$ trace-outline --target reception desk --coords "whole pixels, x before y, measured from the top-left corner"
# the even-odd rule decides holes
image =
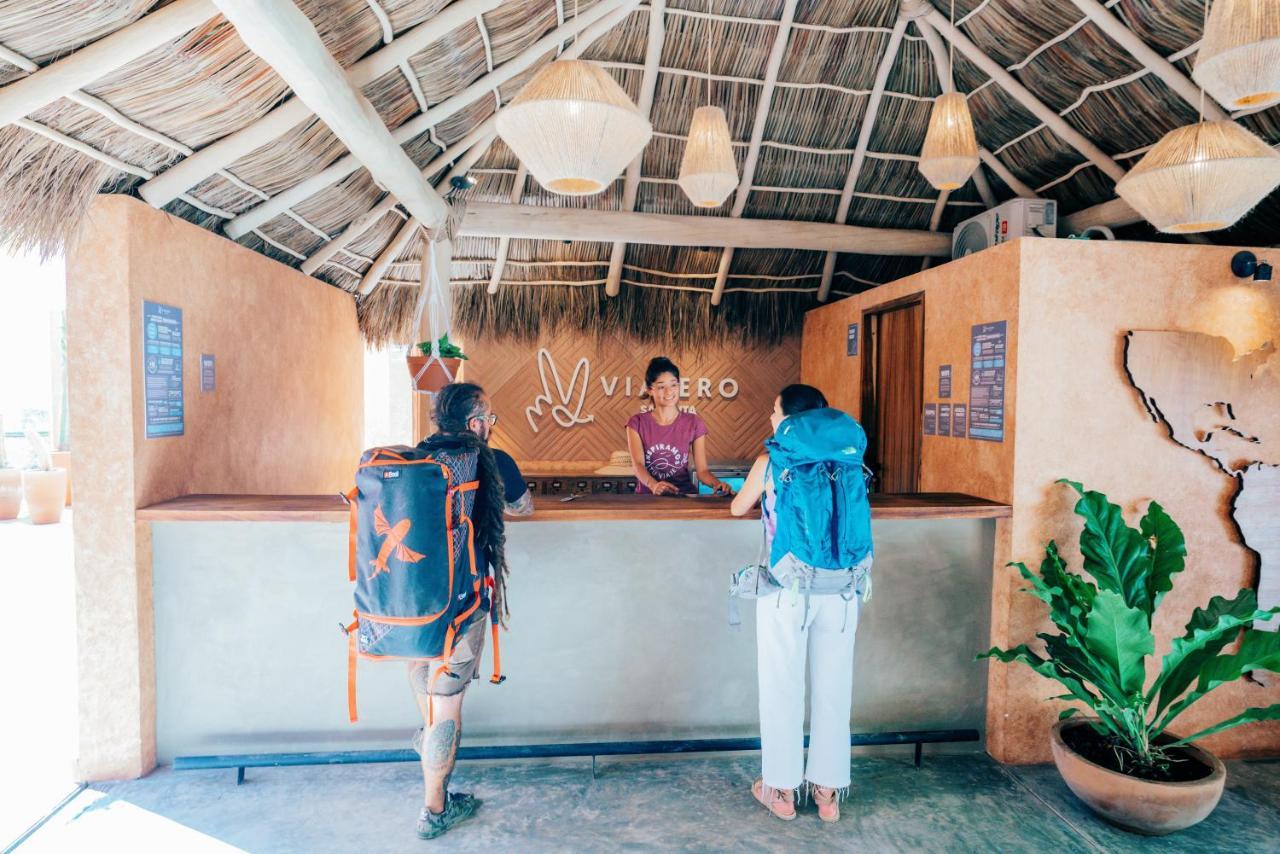
[[[731,518],[725,499],[600,495],[566,501],[540,497],[534,514],[507,525],[512,621],[501,642],[505,685],[477,682],[467,694],[465,719],[468,744],[752,735],[757,725],[753,603],[744,603],[742,631],[727,627],[726,591],[730,573],[755,559],[760,540],[759,521]],[[156,644],[158,761],[189,754],[403,748],[420,719],[401,663],[361,662],[359,672],[360,723],[346,723],[346,639],[338,628],[351,614],[351,586],[347,579],[347,510],[338,496],[186,496],[138,510],[138,521],[151,524]],[[855,732],[985,727],[986,664],[973,657],[988,646],[994,529],[1010,508],[960,494],[875,496],[872,520],[876,551],[874,596],[863,608],[858,634],[852,718]]]

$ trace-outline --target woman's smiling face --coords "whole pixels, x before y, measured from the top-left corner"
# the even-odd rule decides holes
[[[657,377],[648,389],[654,403],[655,407],[669,407],[677,405],[680,392],[680,381],[675,375],[669,372],[664,372]]]

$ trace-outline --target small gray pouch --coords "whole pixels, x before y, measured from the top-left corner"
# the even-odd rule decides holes
[[[741,629],[741,616],[738,604],[738,599],[756,599],[780,592],[783,588],[773,576],[767,563],[767,538],[762,530],[762,541],[757,561],[731,574],[729,589],[728,608],[728,625],[735,630]]]

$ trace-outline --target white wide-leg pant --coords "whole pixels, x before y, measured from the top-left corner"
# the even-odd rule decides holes
[[[850,721],[854,644],[859,605],[857,598],[847,601],[839,595],[811,596],[806,620],[804,596],[785,591],[757,599],[757,638],[763,783],[776,789],[797,789],[804,780],[822,787],[842,789],[850,785]],[[806,659],[808,663],[811,716],[807,769],[803,758]]]

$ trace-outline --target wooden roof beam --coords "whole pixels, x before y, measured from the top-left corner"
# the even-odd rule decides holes
[[[142,198],[155,207],[162,207],[182,193],[252,151],[278,138],[314,115],[313,111],[299,99],[294,97],[244,127],[213,142],[138,187]],[[353,64],[345,73],[357,88],[362,88],[457,28],[469,24],[477,15],[500,6],[500,0],[458,0],[429,20],[406,32],[377,51]]]
[[[273,68],[297,95],[367,167],[373,178],[398,198],[415,217],[434,226],[447,218],[448,208],[383,123],[376,110],[326,48],[311,21],[289,0],[215,0],[217,6],[234,26],[246,46]]]
[[[994,154],[985,148],[979,147],[979,156],[981,160],[985,164],[1011,189],[1021,198],[1039,198],[1035,190],[1020,179]]]
[[[509,252],[511,237],[501,237],[499,241],[497,251],[486,292],[491,295],[497,293],[505,270]],[[527,178],[527,167],[521,162],[514,177],[514,182],[510,198],[512,204],[520,204]]]
[[[178,0],[66,56],[40,68],[29,75],[0,88],[0,126],[8,125],[134,61],[150,51],[175,39],[217,15],[219,11],[211,0]]]
[[[481,100],[491,98],[493,89],[529,69],[555,46],[556,38],[578,34],[619,6],[620,0],[601,0],[598,4],[525,50],[490,74],[484,75],[459,92],[394,129],[390,134],[400,146]],[[362,164],[354,155],[348,155],[340,158],[326,168],[239,215],[224,225],[225,234],[235,239],[358,171]],[[621,0],[623,6],[635,6],[639,0]]]
[[[900,16],[893,27],[884,53],[881,59],[863,117],[851,164],[841,194],[835,222],[842,224],[846,222],[862,167],[865,162],[870,140],[889,76],[895,63],[905,32],[908,20]],[[825,257],[817,298],[821,302],[825,302],[830,294],[837,257],[836,253],[829,252]]]
[[[1083,13],[1145,68],[1160,79],[1176,94],[1194,109],[1203,109],[1204,117],[1213,121],[1229,120],[1230,116],[1211,98],[1202,98],[1199,87],[1195,84],[1165,58],[1160,55],[1097,0],[1071,0]]]
[[[646,119],[650,118],[665,35],[665,0],[650,0],[646,56],[640,91],[639,111]],[[621,210],[634,211],[637,200],[641,168],[644,154],[642,149],[629,165],[626,172]],[[607,296],[614,297],[620,292],[622,268],[627,245],[625,241],[617,241],[612,246],[605,291]]]
[[[730,216],[739,219],[745,209],[753,183],[773,94],[796,12],[797,0],[785,0],[772,47],[768,59],[762,89],[759,97],[750,140],[744,161],[742,174]],[[726,285],[734,254],[734,246],[727,244],[720,261],[711,299],[712,306],[719,305]]]

